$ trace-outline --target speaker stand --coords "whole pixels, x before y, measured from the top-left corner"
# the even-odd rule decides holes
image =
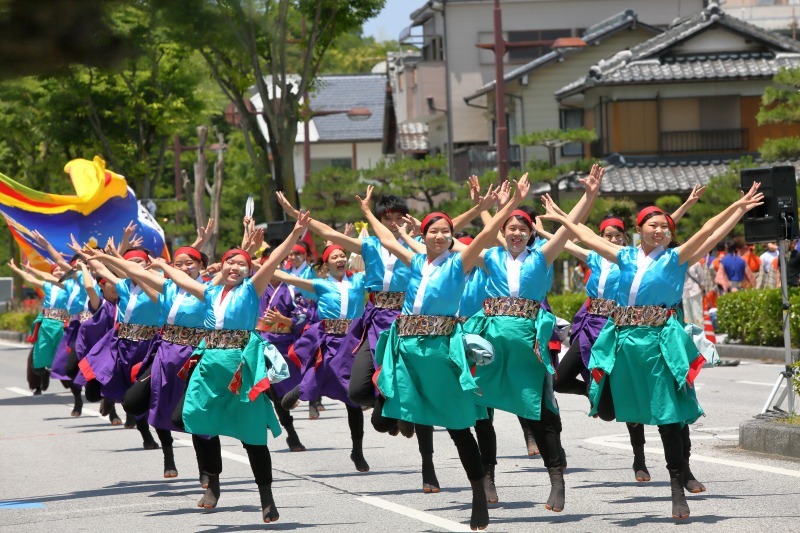
[[[793,388],[794,377],[796,373],[792,365],[793,361],[791,346],[789,316],[790,304],[788,296],[788,290],[786,266],[786,240],[782,239],[778,241],[779,251],[779,261],[781,281],[782,313],[785,356],[785,368],[780,374],[761,412],[762,416],[771,410],[781,414],[795,414],[794,403],[795,396]],[[780,408],[788,397],[787,412]],[[781,386],[785,387],[779,397],[778,395]],[[777,395],[778,399],[773,405]]]

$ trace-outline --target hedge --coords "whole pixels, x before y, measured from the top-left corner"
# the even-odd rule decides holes
[[[782,301],[780,288],[738,291],[720,296],[717,302],[717,333],[726,333],[730,339],[736,340],[748,345],[783,346],[782,311]],[[790,333],[793,347],[800,347],[800,288],[789,288],[790,312]]]
[[[0,330],[13,331],[25,333],[29,332],[31,325],[38,315],[38,312],[11,311],[0,314]]]
[[[574,315],[586,301],[587,297],[585,292],[575,293],[553,294],[547,296],[547,300],[556,316],[571,322]]]

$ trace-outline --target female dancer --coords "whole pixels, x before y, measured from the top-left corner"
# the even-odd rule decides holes
[[[190,378],[185,397],[182,418],[186,430],[196,435],[226,435],[240,440],[246,450],[259,492],[263,522],[277,522],[279,514],[272,495],[272,464],[267,442],[269,430],[275,436],[280,435],[280,427],[268,397],[262,393],[270,388],[270,381],[278,381],[288,376],[288,369],[283,359],[273,346],[253,333],[258,318],[259,297],[266,289],[272,275],[281,260],[304,231],[308,223],[307,213],[299,219],[292,232],[263,265],[250,277],[252,266],[249,254],[245,250],[233,248],[222,256],[222,269],[209,284],[204,284],[159,260],[153,262],[179,286],[205,304],[205,326],[209,331],[192,356],[199,357],[199,364]],[[203,458],[202,462],[209,479],[208,488],[197,506],[207,508],[216,508],[220,494],[219,476],[222,469],[221,453],[219,439],[195,439],[194,443]]]
[[[116,308],[116,326],[91,348],[78,365],[87,383],[85,388],[88,401],[104,400],[100,413],[106,415],[110,404],[122,401],[126,392],[132,383],[132,371],[134,366],[142,362],[152,349],[157,349],[160,339],[158,335],[159,311],[157,293],[146,285],[135,284],[132,280],[117,275],[100,262],[99,257],[90,256],[89,261],[99,275],[107,281],[115,285],[119,298]],[[127,416],[125,426],[129,428],[136,427],[142,436],[144,449],[155,449],[159,447],[150,432],[146,418]],[[135,247],[125,252],[122,259],[144,265],[149,264],[149,252],[141,247]],[[87,249],[87,254],[93,253]]]
[[[657,207],[644,208],[637,217],[637,231],[643,240],[640,248],[618,246],[600,237],[586,227],[575,223],[559,213],[547,194],[542,198],[547,212],[542,218],[560,222],[588,246],[619,266],[620,276],[617,298],[618,303],[593,346],[589,367],[592,377],[590,396],[595,414],[608,386],[618,421],[658,426],[670,475],[673,519],[684,519],[690,515],[684,492],[686,463],[683,446],[682,427],[693,422],[703,413],[691,384],[705,361],[677,319],[674,307],[680,302],[686,268],[704,256],[735,224],[747,211],[761,204],[762,196],[757,190],[760,184],[755,183],[748,193],[709,221],[683,245],[672,248],[674,229],[672,219]]]
[[[150,395],[147,420],[156,430],[163,452],[165,478],[176,478],[178,473],[174,458],[172,431],[182,431],[172,422],[172,414],[184,393],[185,382],[177,376],[207,332],[204,327],[205,304],[193,295],[178,286],[171,280],[144,268],[139,264],[119,258],[94,252],[89,255],[116,268],[140,285],[147,285],[159,293],[161,340],[156,350],[143,363],[142,368],[149,367]],[[207,264],[207,259],[196,247],[179,247],[174,253],[173,267],[200,283],[207,283],[200,273]],[[199,464],[200,475],[203,476],[203,465]]]
[[[307,299],[301,294],[294,290],[292,286],[281,282],[273,276],[268,287],[260,299],[259,316],[256,329],[264,339],[271,343],[283,355],[289,369],[289,377],[271,387],[268,392],[280,422],[287,432],[287,444],[292,452],[306,451],[305,447],[301,442],[294,427],[292,414],[281,406],[281,399],[299,384],[302,377],[302,363],[294,351],[293,344],[301,335],[308,322],[311,311]],[[294,255],[305,254],[305,247],[296,244],[292,247]],[[261,259],[262,264],[267,260],[268,256],[264,255]]]
[[[532,218],[524,211],[515,209],[504,221],[502,229],[507,248],[500,246],[486,250],[483,260],[488,274],[487,291],[490,297],[483,301],[483,310],[466,322],[465,330],[485,337],[495,348],[495,360],[492,364],[476,368],[475,381],[481,391],[476,404],[512,412],[525,420],[537,443],[551,481],[551,492],[545,505],[546,509],[559,512],[564,508],[565,491],[563,473],[563,460],[558,425],[546,412],[558,413],[552,391],[552,365],[548,348],[556,318],[540,307],[552,282],[552,263],[562,249],[570,233],[563,229],[550,241],[540,246],[527,246],[533,230]],[[589,177],[583,181],[587,191],[569,215],[576,221],[588,213],[599,192],[603,169],[595,164]]]
[[[473,497],[470,527],[474,530],[487,528],[489,520],[483,468],[479,448],[469,429],[476,421],[475,403],[477,387],[471,375],[464,348],[461,326],[456,317],[460,300],[452,296],[462,294],[465,286],[465,275],[472,270],[483,247],[493,239],[501,225],[529,192],[530,187],[525,174],[518,183],[515,196],[462,252],[451,252],[453,229],[452,220],[445,213],[432,213],[425,217],[421,227],[427,254],[415,254],[399,244],[391,233],[370,211],[371,186],[364,199],[358,198],[365,216],[384,246],[412,270],[402,312],[389,331],[382,334],[376,350],[376,363],[382,365],[377,384],[385,400],[379,398],[375,407],[383,416],[431,426],[445,426],[454,442],[471,485]]]
[[[324,267],[328,274],[325,279],[304,279],[278,271],[273,275],[277,280],[294,286],[315,295],[318,316],[320,321],[310,326],[294,344],[294,351],[303,364],[302,377],[300,383],[283,397],[282,407],[288,410],[294,407],[298,399],[309,400],[322,396],[343,402],[346,407],[352,442],[351,459],[359,472],[369,472],[369,466],[363,455],[363,410],[349,399],[347,394],[353,358],[351,353],[342,353],[342,342],[354,319],[360,317],[364,310],[366,292],[364,273],[351,274],[346,268],[347,258],[343,247],[333,244],[324,250],[319,267]]]
[[[44,308],[32,325],[31,336],[33,346],[29,355],[28,370],[28,381],[34,395],[38,395],[48,388],[51,368],[57,348],[64,334],[65,321],[69,318],[67,308],[68,296],[72,286],[73,280],[62,283],[57,280],[66,272],[58,263],[53,263],[50,268],[50,273],[39,272],[25,264],[25,270],[19,269],[12,259],[7,265],[29,284],[44,290]]]

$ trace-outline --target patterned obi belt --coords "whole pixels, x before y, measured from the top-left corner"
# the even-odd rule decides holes
[[[665,324],[670,316],[676,313],[674,309],[661,306],[649,305],[647,306],[616,306],[610,315],[616,326],[661,326]]]
[[[206,347],[210,349],[228,349],[235,348],[242,349],[248,344],[251,332],[248,330],[206,330],[205,335]]]
[[[283,323],[267,323],[263,317],[259,317],[257,321],[255,329],[260,332],[270,333],[277,334],[284,334],[291,333],[291,326]]]
[[[539,310],[541,304],[537,301],[523,298],[513,297],[500,297],[498,298],[486,298],[483,302],[483,308],[485,316],[506,316],[528,318],[535,318]]]
[[[82,323],[84,322],[93,316],[93,313],[90,311],[83,311],[73,317],[73,320],[77,320]]]
[[[159,332],[159,328],[156,326],[149,326],[138,324],[117,323],[117,334],[120,339],[124,339],[136,341],[146,341],[151,339]]]
[[[451,335],[458,321],[456,317],[449,316],[427,315],[399,315],[396,321],[397,325],[397,331],[399,336],[436,336],[440,335],[447,336]]]
[[[594,315],[606,317],[610,316],[616,307],[616,302],[610,299],[596,298],[588,298],[586,304],[587,312]]]
[[[43,317],[46,318],[55,319],[63,322],[67,320],[69,317],[68,311],[65,309],[47,308],[43,310]]]
[[[370,300],[376,308],[395,310],[401,310],[405,299],[405,292],[397,292],[382,291],[378,292],[371,292],[369,295]]]
[[[352,322],[352,319],[325,319],[321,321],[325,334],[338,336],[345,335],[349,329]]]
[[[165,325],[162,330],[161,336],[164,341],[184,346],[197,347],[206,335],[207,330],[200,328],[183,327],[174,325]]]

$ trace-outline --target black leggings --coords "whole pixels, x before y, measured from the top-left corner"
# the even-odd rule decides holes
[[[210,475],[219,475],[222,471],[221,443],[218,436],[207,438],[202,438],[196,435],[192,435],[193,446],[195,451],[200,472]]]
[[[479,447],[469,428],[465,429],[455,430],[447,429],[450,436],[457,448],[460,460],[469,480],[474,481],[482,479],[484,475],[484,471]]]
[[[278,397],[273,387],[268,390],[268,396],[272,402],[277,416],[281,425],[288,430],[289,428],[293,428],[293,417],[290,412],[283,408],[281,404],[282,397]]]
[[[554,379],[554,390],[559,393],[583,395],[588,395],[588,384],[584,382],[581,376],[581,372],[585,367],[580,352],[580,343],[576,341],[572,343],[567,351],[561,359],[558,365]]]
[[[492,419],[483,419],[477,421],[475,427],[475,433],[480,453],[483,466],[497,465],[497,439],[495,430]]]
[[[561,448],[560,434],[562,429],[560,416],[546,408],[544,394],[542,394],[541,417],[538,421],[523,418],[534,438],[543,460],[545,466],[549,468],[562,466],[561,455]]]
[[[363,440],[364,430],[364,418],[362,409],[359,407],[354,407],[346,406],[348,418],[348,423],[350,430],[352,441],[359,441]]]
[[[368,339],[364,339],[355,356],[352,367],[348,391],[348,395],[351,401],[363,407],[375,407],[376,400],[375,389],[372,380],[375,371],[372,354]]]
[[[688,426],[682,426],[682,424],[676,423],[674,424],[662,425],[658,426],[664,450],[667,467],[671,475],[681,472],[687,463],[688,456],[683,454],[690,452],[684,449],[684,438],[688,438]]]
[[[169,430],[161,429],[156,429],[156,433],[159,440],[163,448],[173,447],[173,438]]]
[[[247,453],[249,461],[257,486],[262,487],[271,485],[273,481],[272,472],[271,456],[267,445],[254,445],[242,443]]]

